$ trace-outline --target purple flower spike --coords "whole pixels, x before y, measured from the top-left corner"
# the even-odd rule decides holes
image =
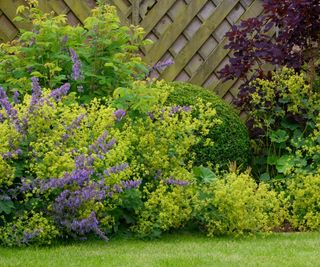
[[[72,230],[82,235],[84,235],[90,232],[94,232],[96,234],[102,239],[107,241],[108,239],[103,231],[99,228],[98,224],[99,224],[98,220],[97,220],[95,212],[92,211],[89,217],[81,220],[73,220],[71,224],[71,230]]]
[[[26,178],[22,178],[21,181],[20,192],[23,193],[30,191],[32,191],[33,187],[33,185],[30,181],[29,183]]]
[[[99,150],[100,151],[104,154],[108,153],[108,151],[116,144],[116,140],[117,139],[113,138],[107,143],[106,144],[106,140],[108,136],[108,132],[106,130],[89,148],[91,153],[93,152],[97,154],[99,154]]]
[[[75,118],[71,123],[71,124],[66,127],[66,133],[63,134],[62,139],[64,141],[66,141],[73,133],[75,129],[80,128],[81,124],[81,123],[83,119],[86,115],[85,114],[81,114]]]
[[[189,182],[188,181],[178,180],[177,180],[172,177],[168,178],[170,179],[166,179],[163,181],[167,184],[172,185],[185,186],[189,185]]]
[[[189,106],[183,106],[182,108],[184,112],[189,112],[193,109]]]
[[[142,180],[129,180],[127,181],[122,181],[121,183],[123,187],[123,189],[127,190],[130,189],[135,189],[139,187],[142,182]]]
[[[10,159],[16,156],[18,156],[22,154],[22,150],[20,149],[16,149],[18,150],[8,152],[6,153],[2,153],[2,158],[5,160]]]
[[[126,115],[126,111],[122,109],[119,109],[115,111],[114,114],[117,120],[118,121],[122,120],[122,118]]]
[[[0,104],[2,107],[6,112],[9,117],[13,115],[16,115],[16,111],[13,108],[9,101],[6,93],[2,87],[0,87]]]
[[[70,51],[71,57],[73,63],[72,72],[73,70],[72,76],[74,80],[78,80],[80,77],[80,73],[81,63],[74,49],[70,48],[69,51]]]
[[[0,87],[0,105],[5,111],[10,120],[12,121],[17,131],[21,133],[22,132],[22,128],[20,120],[18,118],[18,114],[17,110],[14,109],[9,101],[6,92],[2,89],[4,88]]]
[[[57,101],[60,101],[63,96],[67,95],[67,94],[70,89],[70,85],[69,83],[65,83],[65,84],[61,86],[62,87],[56,89],[51,92],[50,97],[51,97]]]
[[[187,106],[181,106],[177,105],[179,106],[175,106],[171,108],[169,115],[172,116],[174,114],[182,112],[190,112],[192,110],[191,107]]]
[[[65,46],[69,39],[68,35],[65,35],[62,39],[62,45]]]
[[[153,70],[154,71],[160,71],[160,72],[162,71],[169,66],[173,64],[174,64],[174,63],[173,59],[170,58],[164,61],[160,61],[156,64],[151,67],[149,67],[149,73],[145,76],[148,77],[149,77]]]
[[[31,78],[32,82],[32,97],[30,105],[31,110],[33,110],[34,106],[38,103],[41,98],[42,94],[42,90],[39,84],[39,79],[35,77],[33,77]]]
[[[38,229],[34,230],[33,232],[24,232],[23,238],[21,242],[25,244],[28,244],[30,240],[31,241],[34,237],[35,239],[38,235],[39,237],[39,232],[36,230]]]
[[[126,163],[122,163],[120,164],[115,166],[108,169],[104,171],[104,173],[106,176],[110,176],[112,174],[117,174],[123,171],[129,167],[130,166]]]
[[[160,71],[173,64],[174,64],[174,63],[173,59],[170,58],[164,61],[160,61],[151,68],[151,70],[156,70]]]
[[[155,118],[155,116],[153,112],[147,112],[147,114],[151,120],[154,120]]]
[[[16,104],[20,103],[19,96],[20,96],[18,91],[15,91],[13,97],[14,103]]]

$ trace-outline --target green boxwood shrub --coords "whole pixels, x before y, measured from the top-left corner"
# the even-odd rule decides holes
[[[167,103],[179,105],[183,106],[188,105],[192,105],[197,102],[199,98],[206,102],[212,103],[217,113],[217,118],[221,120],[220,126],[215,124],[210,130],[209,135],[202,139],[203,140],[193,147],[193,150],[196,154],[195,164],[202,165],[208,165],[209,162],[214,165],[218,164],[223,167],[228,166],[230,162],[236,161],[239,166],[244,167],[248,165],[250,158],[250,141],[246,127],[234,110],[218,96],[203,88],[192,84],[178,82],[170,83],[174,88],[167,100]],[[208,145],[207,138],[211,139],[214,143]]]

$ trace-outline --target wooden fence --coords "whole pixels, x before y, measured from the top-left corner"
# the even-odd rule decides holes
[[[164,69],[154,72],[151,76],[163,78],[169,81],[177,80],[186,81],[203,86],[215,91],[228,102],[232,101],[237,92],[238,85],[236,81],[232,81],[222,84],[218,78],[218,72],[228,61],[228,51],[224,49],[226,43],[225,34],[233,24],[243,19],[260,15],[262,11],[262,0],[107,0],[107,2],[114,5],[118,8],[120,17],[124,23],[140,24],[145,30],[145,37],[154,41],[153,45],[142,50],[145,61],[151,66],[165,60],[173,60],[174,64]],[[82,22],[90,13],[90,9],[95,6],[95,0],[39,0],[40,7],[45,10],[53,10],[59,14],[66,14],[70,23],[74,25]],[[18,22],[13,22],[16,7],[23,4],[24,0],[0,0],[0,37],[4,40],[12,40],[17,34],[20,26]]]

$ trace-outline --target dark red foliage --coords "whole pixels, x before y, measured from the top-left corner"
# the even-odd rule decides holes
[[[320,37],[320,0],[263,0],[264,11],[263,16],[242,21],[239,25],[232,27],[231,31],[226,34],[229,42],[225,47],[233,53],[229,64],[219,73],[224,80],[239,78],[244,81],[241,87],[237,102],[238,106],[245,107],[249,100],[250,92],[255,89],[249,87],[249,82],[257,77],[266,78],[271,74],[264,70],[263,67],[267,62],[275,66],[286,66],[295,68],[298,71],[304,63],[310,61],[310,51],[315,48],[319,49]]]

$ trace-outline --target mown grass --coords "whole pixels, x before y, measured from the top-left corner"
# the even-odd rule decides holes
[[[243,238],[207,238],[203,236],[189,235],[173,235],[164,237],[158,240],[151,241],[131,240],[113,240],[108,243],[100,241],[92,241],[80,243],[39,248],[34,247],[24,248],[0,248],[0,266],[22,266],[26,267],[55,266],[63,267],[80,266],[165,266],[248,266],[320,266],[320,233],[292,233],[288,234],[275,234],[264,236],[260,235]]]

